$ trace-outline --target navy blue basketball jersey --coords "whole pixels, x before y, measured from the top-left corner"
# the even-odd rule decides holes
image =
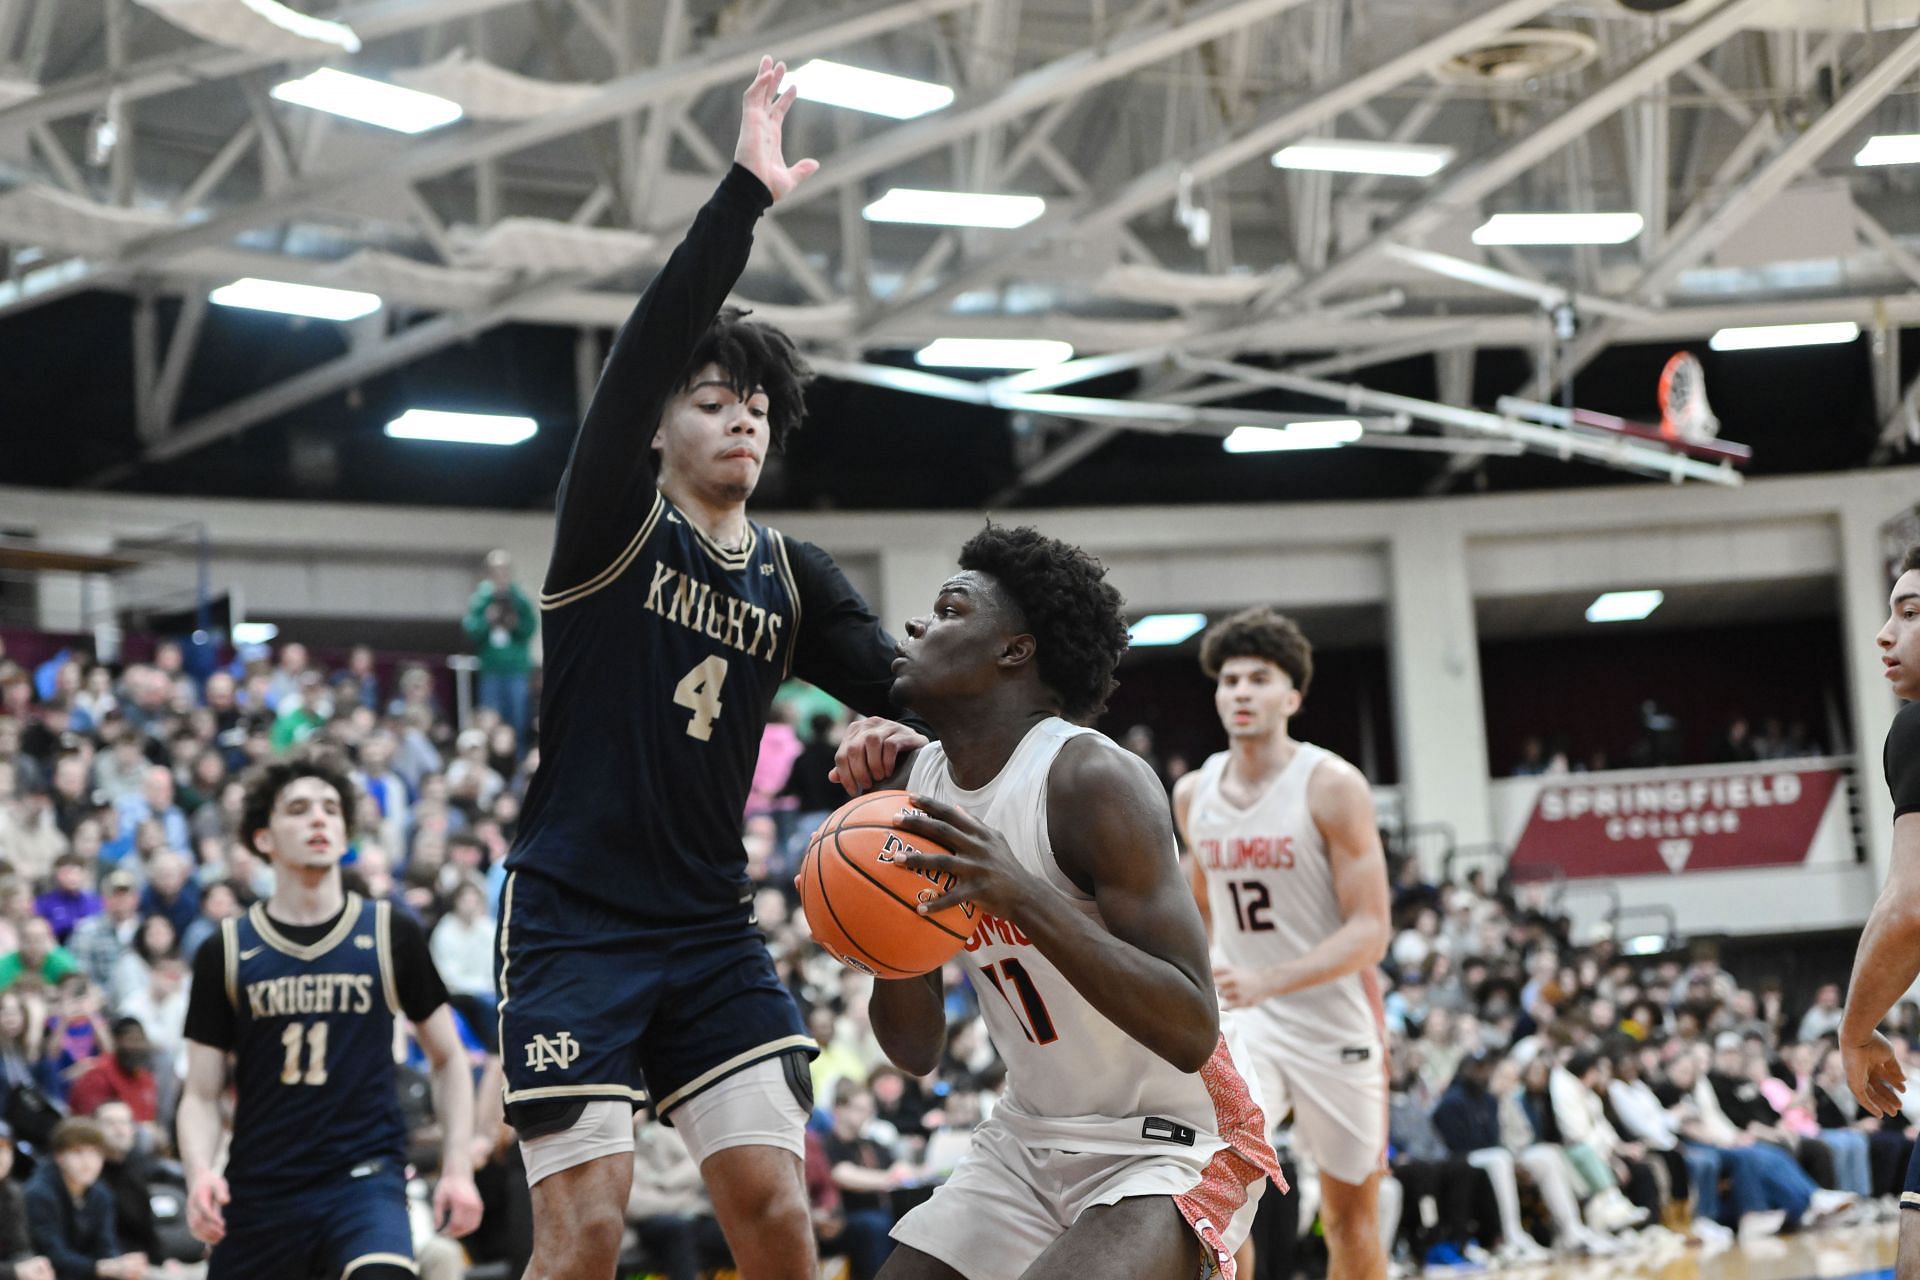
[[[640,920],[679,923],[742,913],[751,893],[741,841],[742,817],[773,697],[793,668],[796,638],[805,621],[787,541],[778,531],[749,522],[746,544],[735,552],[720,548],[657,491],[650,512],[624,554],[597,577],[569,590],[543,596],[546,654],[540,716],[540,764],[531,782],[509,867],[548,877]]]
[[[226,1175],[236,1195],[272,1195],[348,1175],[384,1159],[397,1169],[405,1156],[406,1129],[398,1098],[394,1064],[395,1019],[402,1007],[395,980],[389,903],[370,903],[351,892],[338,922],[326,936],[310,946],[296,945],[278,931],[260,904],[222,924],[227,996],[236,1014],[233,1044],[238,1102]]]

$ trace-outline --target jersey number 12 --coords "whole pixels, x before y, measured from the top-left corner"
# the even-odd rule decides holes
[[[685,731],[690,736],[702,742],[710,739],[714,722],[722,712],[720,692],[728,672],[728,660],[721,655],[711,655],[693,668],[679,681],[674,691],[673,700],[676,705],[689,709],[693,713]]]
[[[1237,921],[1242,932],[1271,931],[1276,927],[1266,914],[1271,908],[1270,892],[1266,883],[1256,880],[1230,882],[1228,886],[1232,897]],[[1243,888],[1246,892],[1244,900],[1242,896]]]

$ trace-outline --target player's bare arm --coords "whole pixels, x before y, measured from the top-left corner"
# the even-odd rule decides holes
[[[188,1227],[194,1238],[209,1245],[218,1243],[225,1235],[224,1207],[231,1201],[226,1179],[215,1170],[222,1132],[220,1097],[226,1081],[226,1052],[191,1040],[187,1044],[187,1068],[177,1109],[177,1142],[188,1186]]]
[[[458,1239],[469,1234],[479,1226],[483,1207],[473,1180],[472,1153],[475,1106],[471,1069],[449,1006],[443,1004],[417,1028],[418,1038],[430,1064],[435,1113],[442,1123],[441,1173],[433,1198],[435,1229]]]
[[[869,1005],[870,1022],[875,1036],[889,1060],[902,1070],[917,1076],[927,1075],[938,1067],[946,1031],[942,972],[937,970],[914,978],[893,980],[876,977]]]
[[[1198,1071],[1212,1055],[1219,1037],[1218,1007],[1208,975],[1206,936],[1175,858],[1168,810],[1157,780],[1141,761],[1090,735],[1064,745],[1048,778],[1048,830],[1055,857],[1068,878],[1094,896],[1104,928],[1076,909],[1066,897],[1020,868],[1001,835],[964,811],[921,796],[899,825],[951,849],[952,855],[916,854],[904,860],[911,867],[954,875],[955,888],[922,908],[931,912],[965,899],[1017,925],[1104,1017],[1181,1070]]]
[[[1877,1029],[1880,1022],[1920,975],[1920,813],[1908,813],[1895,821],[1890,872],[1864,928],[1847,993],[1846,1011],[1840,1030],[1840,1045],[1850,1089],[1860,1104],[1876,1117],[1898,1115],[1905,1076],[1887,1039]]]
[[[1297,960],[1265,970],[1224,965],[1213,972],[1222,1000],[1230,1008],[1246,1007],[1332,981],[1380,964],[1391,939],[1390,902],[1384,851],[1380,841],[1370,790],[1363,775],[1349,763],[1330,759],[1315,770],[1308,787],[1309,811],[1326,844],[1335,892],[1343,920],[1342,926]]]
[[[1201,916],[1203,931],[1208,938],[1212,936],[1210,905],[1204,869],[1200,866],[1194,854],[1188,828],[1188,818],[1194,793],[1199,787],[1199,774],[1190,771],[1176,781],[1172,794],[1172,812],[1181,847],[1180,865]]]

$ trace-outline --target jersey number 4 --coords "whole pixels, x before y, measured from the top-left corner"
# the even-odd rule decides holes
[[[1007,959],[996,964],[983,965],[983,971],[1010,1008],[1014,1008],[1014,997],[1006,990],[1010,985],[1020,1001],[1015,1015],[1028,1039],[1038,1045],[1051,1044],[1059,1038],[1044,1001],[1030,975],[1018,959]],[[1019,1016],[1023,1008],[1025,1017]]]
[[[714,722],[722,712],[720,692],[728,672],[728,660],[720,655],[711,655],[691,669],[678,683],[674,691],[673,700],[676,705],[689,709],[693,713],[685,731],[690,736],[702,742],[710,739]]]
[[[285,1049],[285,1057],[280,1082],[287,1085],[305,1084],[312,1086],[324,1085],[327,1080],[326,1058],[328,1035],[328,1024],[324,1022],[305,1024],[295,1022],[288,1025],[284,1030],[281,1038]],[[307,1060],[304,1073],[301,1066],[303,1042]]]

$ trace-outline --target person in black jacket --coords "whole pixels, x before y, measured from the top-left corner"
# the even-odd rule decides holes
[[[150,1196],[152,1173],[150,1156],[140,1149],[138,1129],[129,1105],[117,1100],[104,1103],[92,1115],[107,1140],[107,1157],[100,1180],[114,1198],[116,1236],[123,1248],[155,1257],[159,1248]]]
[[[45,1256],[34,1253],[23,1190],[12,1177],[15,1158],[15,1150],[11,1127],[0,1121],[0,1280],[54,1280],[55,1274],[51,1263]]]
[[[57,1280],[144,1280],[148,1266],[145,1254],[121,1252],[114,1224],[115,1206],[111,1192],[98,1181],[107,1156],[107,1142],[100,1127],[88,1119],[69,1119],[55,1129],[51,1143],[52,1158],[40,1168],[26,1190],[27,1210],[35,1247],[47,1257]]]

